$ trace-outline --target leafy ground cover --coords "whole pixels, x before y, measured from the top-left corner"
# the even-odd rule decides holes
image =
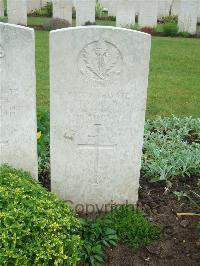
[[[78,231],[80,227],[80,223],[71,209],[62,201],[58,199],[55,195],[50,193],[39,184],[32,180],[28,173],[10,168],[3,165],[0,169],[0,265],[75,265],[79,258],[79,252],[81,244],[81,240]]]
[[[36,182],[31,177],[28,173],[5,166],[0,166],[0,265],[9,265],[74,265],[79,261],[88,265],[99,265],[99,263],[103,263],[106,258],[104,254],[106,248],[115,246],[119,243],[126,243],[135,249],[147,244],[151,243],[151,241],[159,238],[160,232],[159,228],[154,224],[146,219],[143,213],[132,206],[115,206],[110,213],[103,215],[99,218],[91,219],[78,218],[69,206],[63,201],[58,199],[57,196],[49,192]]]

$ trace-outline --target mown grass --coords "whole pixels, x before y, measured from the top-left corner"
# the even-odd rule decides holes
[[[158,115],[165,116],[171,115],[172,113],[178,116],[186,116],[190,115],[194,117],[200,117],[200,39],[178,38],[152,37],[152,43],[151,58],[149,80],[147,111],[147,117],[152,118]],[[44,107],[49,108],[49,56],[48,37],[49,33],[45,31],[36,31],[36,60],[37,82],[37,103],[38,107]],[[42,25],[48,18],[39,17],[28,17],[28,25]],[[115,26],[115,21],[96,21],[98,24]],[[73,25],[76,23],[73,19]]]

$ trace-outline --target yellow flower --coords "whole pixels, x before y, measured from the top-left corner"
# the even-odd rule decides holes
[[[37,139],[40,139],[42,135],[41,131],[37,132]]]

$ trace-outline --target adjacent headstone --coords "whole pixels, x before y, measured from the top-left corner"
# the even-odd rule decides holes
[[[76,209],[78,203],[83,204],[78,206],[86,206],[90,205],[92,209],[105,208],[106,204],[117,203],[136,203],[138,198],[138,192],[140,172],[147,91],[151,39],[150,35],[136,31],[112,27],[93,26],[65,29],[52,31],[50,35],[50,64],[51,98],[51,173],[52,191],[56,192],[60,197],[71,202]]]
[[[25,0],[7,0],[7,5],[8,21],[9,23],[23,25],[27,25],[27,1]]]
[[[96,0],[76,0],[76,26],[86,25],[84,24],[87,22],[95,23],[95,12]]]
[[[53,0],[53,17],[56,18],[63,19],[67,20],[71,25],[72,23],[72,0]]]
[[[170,11],[171,5],[173,0],[159,0],[158,3],[158,18],[162,18],[170,15]]]
[[[3,17],[4,15],[4,0],[0,0],[0,17]]]
[[[198,7],[198,3],[197,0],[181,0],[180,5],[180,13],[178,19],[179,32],[187,32],[191,34],[196,34],[197,26]]]
[[[135,14],[136,12],[134,7],[134,1],[132,0],[119,0],[117,6],[117,7],[116,26],[121,27],[130,27],[130,25],[134,25],[135,23]]]
[[[198,23],[200,23],[200,0],[198,0],[198,17],[197,20],[198,18]]]
[[[34,12],[35,10],[39,10],[42,6],[41,4],[41,0],[27,0],[27,12],[28,14]]]
[[[108,16],[110,16],[115,17],[117,12],[117,1],[119,0],[110,0],[108,4]]]
[[[158,5],[158,1],[156,0],[141,0],[140,2],[139,15],[138,24],[143,27],[147,26],[149,27],[153,27],[157,25],[157,21]]]
[[[183,0],[173,0],[171,6],[171,15],[176,16],[178,16],[180,11],[180,2]],[[189,1],[191,0],[186,0]]]
[[[20,26],[8,24],[0,23],[0,92],[1,90],[0,99],[0,164],[8,164],[16,168],[21,168],[28,171],[37,179],[37,144],[36,135],[37,131],[36,122],[36,91],[35,68],[35,51],[34,30]]]

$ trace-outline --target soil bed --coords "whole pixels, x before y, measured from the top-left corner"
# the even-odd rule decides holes
[[[103,266],[121,266],[135,265],[133,266],[154,265],[158,266],[167,265],[177,265],[175,266],[190,265],[195,266],[200,264],[200,235],[197,229],[197,223],[200,217],[188,216],[184,216],[178,217],[176,213],[196,211],[190,204],[189,201],[185,200],[178,201],[173,192],[166,191],[165,186],[162,182],[158,183],[149,183],[146,177],[142,176],[140,183],[139,198],[138,207],[144,210],[145,213],[150,220],[157,223],[160,227],[162,231],[160,240],[156,241],[149,245],[142,248],[135,252],[126,246],[124,245],[120,245],[107,251],[107,259]],[[174,184],[173,191],[184,191],[194,189],[197,183],[197,177],[191,177],[189,178],[179,178],[180,181]]]

